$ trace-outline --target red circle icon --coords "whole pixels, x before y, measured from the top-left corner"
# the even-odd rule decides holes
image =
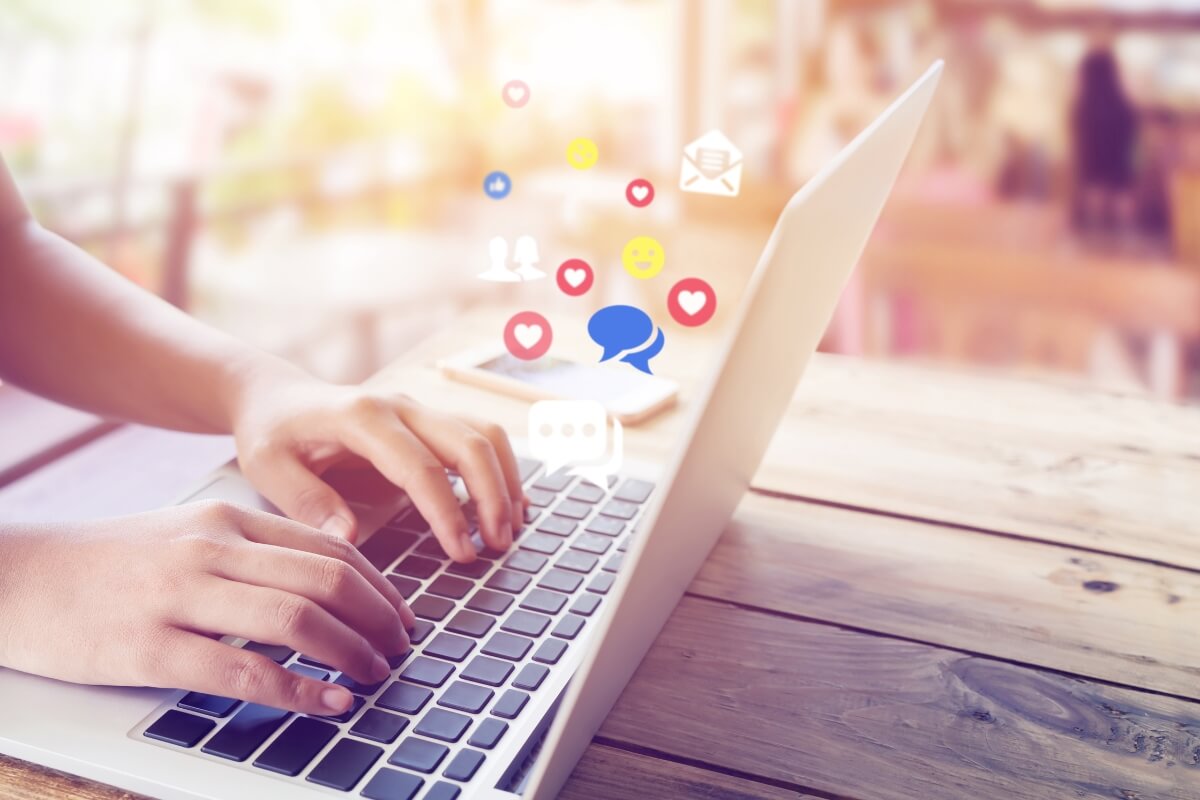
[[[504,344],[511,355],[522,360],[534,360],[541,357],[548,351],[552,341],[552,328],[544,316],[532,311],[523,311],[512,316],[504,328]]]
[[[574,258],[563,262],[558,269],[556,275],[557,285],[563,293],[572,296],[580,296],[586,293],[592,287],[594,280],[594,271],[588,263],[581,259]]]
[[[647,206],[653,201],[655,194],[653,185],[647,180],[639,178],[629,182],[626,191],[626,197],[629,203],[634,206],[640,208]]]
[[[668,295],[668,310],[674,320],[679,324],[690,327],[700,326],[709,321],[715,312],[717,304],[717,298],[711,286],[702,279],[692,277],[679,280],[671,289]]]

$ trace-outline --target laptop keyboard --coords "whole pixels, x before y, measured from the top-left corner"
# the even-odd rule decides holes
[[[654,485],[632,478],[601,487],[562,473],[545,474],[539,461],[518,459],[529,500],[524,527],[507,554],[481,548],[478,560],[470,564],[451,563],[416,509],[407,509],[375,533],[360,550],[404,596],[417,618],[409,652],[391,659],[392,675],[379,683],[363,685],[326,665],[282,646],[249,642],[244,645],[295,672],[319,680],[331,680],[355,693],[351,709],[335,717],[310,716],[194,692],[183,694],[145,729],[143,736],[174,747],[193,749],[273,774],[377,800],[454,800],[471,780],[594,617],[613,584],[638,517]],[[463,508],[473,518],[470,501]]]

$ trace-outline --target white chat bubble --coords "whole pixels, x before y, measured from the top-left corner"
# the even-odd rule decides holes
[[[545,463],[547,472],[554,472],[564,467],[571,467],[571,474],[580,475],[599,485],[604,485],[604,476],[620,470],[622,442],[619,422],[614,420],[613,455],[605,463],[604,459],[608,446],[607,414],[602,404],[595,401],[555,401],[538,401],[531,406],[528,419],[528,437],[531,454]]]

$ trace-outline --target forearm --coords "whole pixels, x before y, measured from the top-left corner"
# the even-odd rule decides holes
[[[232,418],[243,393],[258,377],[296,369],[206,326],[149,293],[133,285],[78,248],[25,217],[0,226],[0,378],[44,396],[106,416],[195,432],[230,432]]]

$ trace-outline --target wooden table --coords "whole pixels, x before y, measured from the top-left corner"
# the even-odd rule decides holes
[[[799,391],[759,474],[729,528],[669,621],[562,794],[566,798],[783,797],[913,800],[1100,798],[1200,798],[1200,411],[1084,389],[818,356]],[[227,441],[124,427],[0,492],[0,518],[44,518],[121,512],[166,502],[205,469],[228,455]],[[378,378],[448,408],[488,412],[520,432],[525,405],[445,382],[430,365],[487,329],[464,326],[432,340]],[[0,757],[0,797],[125,798],[124,793]],[[643,458],[665,453],[681,417],[676,412],[627,433],[627,447]]]

